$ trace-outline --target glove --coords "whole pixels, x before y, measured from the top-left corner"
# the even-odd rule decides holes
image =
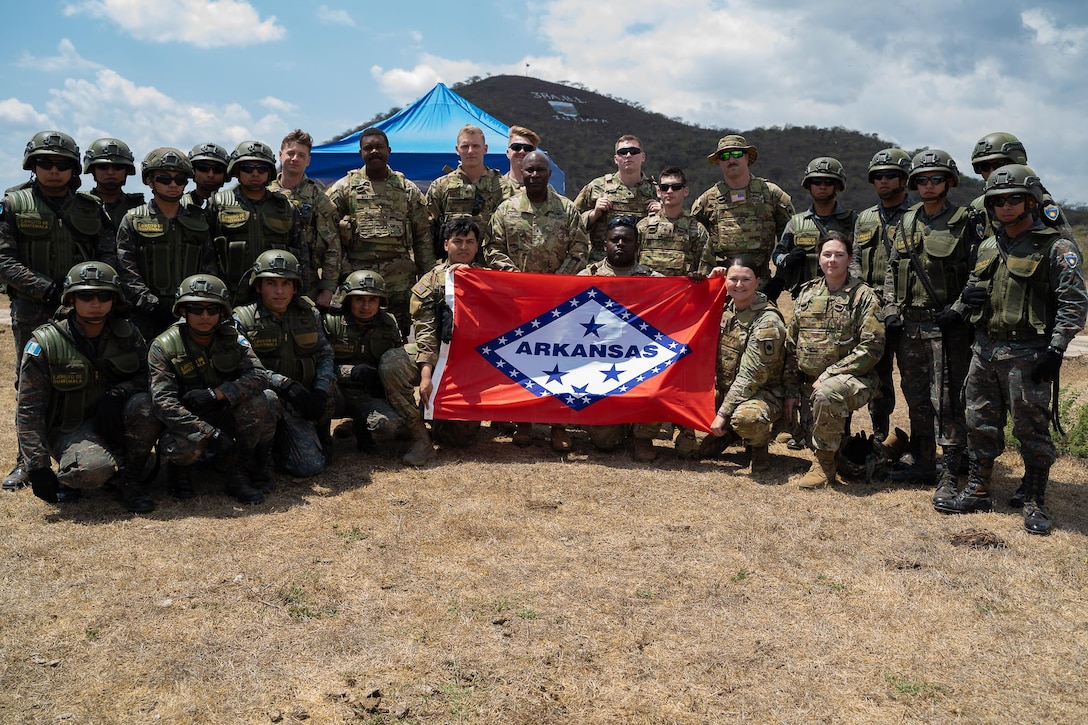
[[[296,381],[291,381],[284,387],[276,391],[292,406],[301,413],[305,407],[309,397],[309,392],[301,384]]]
[[[307,400],[300,412],[303,417],[308,420],[315,421],[319,420],[323,417],[328,399],[328,393],[323,390],[316,389],[308,394]]]
[[[111,448],[118,448],[123,444],[125,427],[124,410],[127,398],[124,392],[115,388],[108,391],[100,401],[94,418],[94,431],[104,439]]]
[[[351,370],[350,375],[350,380],[355,383],[360,384],[369,383],[377,374],[377,368],[372,365],[363,363],[354,365]]]
[[[46,290],[43,301],[47,305],[55,307],[59,306],[61,302],[61,294],[62,288],[58,283],[53,282],[50,287]]]
[[[30,481],[34,495],[43,500],[49,503],[56,504],[58,501],[58,494],[60,486],[59,480],[56,474],[52,469],[47,467],[31,470],[27,475]]]
[[[176,322],[178,318],[174,315],[170,306],[165,303],[160,302],[153,307],[148,314],[157,327],[164,329]]]
[[[975,310],[980,309],[984,304],[989,296],[989,292],[986,288],[977,286],[970,286],[963,289],[960,296],[960,300],[969,308]]]
[[[1063,351],[1051,346],[1037,356],[1035,365],[1031,373],[1031,379],[1033,383],[1050,382],[1057,378],[1063,358]]]
[[[234,449],[235,443],[234,439],[222,430],[216,430],[211,439],[211,450],[218,456],[223,456],[229,454]]]
[[[904,326],[901,316],[897,314],[886,315],[884,322],[885,322],[885,328],[886,332],[896,333],[902,330]]]
[[[961,314],[953,308],[949,307],[940,311],[936,316],[935,320],[937,325],[943,333],[948,333],[963,325],[964,320]]]
[[[795,247],[784,256],[779,267],[785,269],[796,267],[802,264],[806,256],[806,251],[800,247]]]
[[[208,415],[214,411],[220,404],[213,390],[209,388],[190,390],[181,396],[181,401],[183,405],[196,415],[203,417]]]

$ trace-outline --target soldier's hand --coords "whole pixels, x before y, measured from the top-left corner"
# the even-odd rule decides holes
[[[944,309],[936,315],[935,322],[943,333],[949,333],[960,327],[964,324],[964,320],[961,314],[955,309],[949,307]]]
[[[190,390],[181,396],[181,401],[183,405],[191,411],[199,416],[206,416],[215,410],[218,406],[219,402],[214,392],[211,388]]]
[[[309,392],[306,388],[296,381],[290,381],[286,386],[277,390],[278,393],[301,414],[309,397]]]
[[[969,308],[975,310],[982,308],[990,294],[985,287],[975,286],[968,286],[963,289],[960,296],[960,300]]]
[[[689,280],[696,283],[700,283],[706,281],[707,275],[703,273],[699,272],[692,272],[687,275]]]
[[[122,390],[115,388],[108,390],[99,403],[94,420],[94,431],[104,439],[111,448],[117,448],[123,443],[125,427],[124,416],[124,408],[128,398]]]
[[[715,417],[710,429],[711,434],[717,437],[721,437],[725,436],[729,429],[729,423],[724,416],[718,413]]]
[[[901,331],[904,327],[904,323],[900,315],[896,314],[885,315],[885,330],[889,333],[896,333]]]
[[[1050,382],[1057,378],[1063,358],[1063,351],[1051,346],[1049,346],[1037,356],[1035,365],[1031,373],[1031,379],[1033,383],[1038,384],[1044,382]]]
[[[34,495],[46,502],[56,504],[58,501],[58,494],[60,486],[59,480],[55,472],[50,468],[46,467],[32,470],[28,472],[27,476],[31,484]]]
[[[351,370],[350,377],[351,381],[358,384],[363,384],[371,382],[377,374],[377,368],[371,364],[361,363],[353,366]]]
[[[213,434],[211,438],[211,449],[217,455],[225,455],[231,452],[235,445],[235,441],[230,435],[223,431],[217,429]]]
[[[805,250],[798,247],[793,247],[783,258],[779,267],[783,269],[790,269],[801,265],[804,261],[807,255]]]
[[[320,420],[324,415],[329,396],[327,391],[316,389],[309,393],[304,407],[300,412],[305,419],[315,421]]]

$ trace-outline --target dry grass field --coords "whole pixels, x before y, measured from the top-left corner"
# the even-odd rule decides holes
[[[721,460],[682,463],[664,446],[658,463],[641,467],[622,455],[595,454],[582,436],[565,459],[549,451],[541,429],[535,447],[520,451],[499,433],[466,453],[444,451],[429,469],[406,470],[389,457],[357,455],[350,441],[338,441],[337,459],[328,475],[300,482],[280,477],[278,490],[262,505],[242,508],[224,496],[215,473],[202,474],[198,499],[175,502],[156,484],[159,509],[147,516],[130,516],[104,491],[58,511],[24,491],[0,496],[0,722],[7,723],[861,723],[1082,723],[1088,721],[1088,520],[1084,462],[1064,459],[1054,469],[1049,502],[1057,527],[1049,538],[1025,534],[1020,515],[1003,505],[1022,473],[1017,454],[1003,455],[995,472],[996,512],[968,517],[942,517],[931,510],[930,491],[873,484],[802,493],[792,485],[808,467],[808,455],[773,446],[774,472],[756,481],[743,474],[744,454],[733,448]],[[0,408],[6,421],[0,439],[5,469],[14,454],[11,330],[0,327]],[[999,544],[977,549],[950,543],[969,527],[989,532]],[[1088,387],[1085,362],[1071,360],[1062,371],[1067,384]]]

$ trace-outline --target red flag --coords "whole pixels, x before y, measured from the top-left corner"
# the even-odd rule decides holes
[[[724,280],[718,278],[695,284],[685,277],[606,277],[513,273],[460,267],[447,274],[446,297],[454,312],[454,331],[450,345],[444,345],[433,376],[434,390],[428,414],[438,419],[495,420],[586,425],[667,421],[707,431],[714,418],[714,382],[720,318],[725,296]]]

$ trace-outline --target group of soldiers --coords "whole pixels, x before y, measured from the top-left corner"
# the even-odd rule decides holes
[[[647,155],[639,138],[625,134],[615,142],[615,171],[592,181],[571,201],[550,186],[551,165],[536,132],[516,125],[509,130],[506,175],[484,165],[487,146],[482,129],[465,125],[455,140],[459,166],[430,184],[426,193],[388,165],[391,144],[380,128],[360,134],[361,166],[327,188],[305,176],[313,139],[300,129],[284,137],[278,156],[261,141],[243,141],[231,153],[214,143],[151,150],[139,169],[152,199],[122,190],[136,170],[133,152],[118,138],[97,139],[82,158],[72,137],[52,130],[34,135],[23,156],[31,181],[7,191],[0,206],[0,277],[8,289],[16,348],[18,461],[2,487],[13,490],[29,483],[36,495],[55,504],[77,501],[83,489],[112,485],[128,511],[150,512],[149,482],[163,463],[170,493],[181,500],[197,495],[193,467],[211,466],[223,473],[227,493],[242,503],[259,503],[274,486],[274,467],[298,477],[319,475],[331,461],[334,435],[353,436],[360,451],[409,442],[403,463],[420,467],[436,457],[434,444],[464,448],[478,439],[479,422],[424,419],[440,348],[456,332],[443,290],[448,269],[463,265],[510,271],[582,275],[724,277],[728,295],[720,325],[716,416],[707,437],[678,425],[674,449],[681,457],[711,457],[735,442],[746,446],[754,475],[771,467],[768,446],[775,432],[789,430],[791,449],[812,448],[815,461],[797,485],[808,490],[836,483],[854,411],[868,405],[877,447],[893,456],[889,479],[934,487],[933,506],[943,514],[991,510],[989,483],[1009,413],[1025,459],[1026,475],[1010,504],[1022,507],[1028,532],[1050,532],[1044,494],[1056,453],[1048,430],[1064,349],[1083,327],[1088,304],[1078,248],[1060,210],[1029,166],[1023,145],[1009,133],[990,133],[976,144],[971,165],[985,179],[985,193],[965,208],[947,201],[960,172],[946,151],[885,149],[874,156],[867,172],[879,202],[859,214],[838,205],[848,177],[838,159],[817,156],[803,171],[811,206],[800,214],[781,187],[750,172],[758,151],[740,135],[723,136],[706,160],[720,168],[723,179],[684,208],[689,191],[683,169],[667,165],[655,179],[642,171]],[[586,427],[593,446],[610,451],[629,444],[636,461],[654,461],[661,425]],[[893,357],[898,359],[911,431],[891,430]],[[566,427],[554,425],[549,444],[560,453],[573,447]],[[512,443],[532,446],[532,425],[514,422]],[[794,306],[788,320],[775,304],[788,291]],[[80,161],[95,187],[80,193]]]

